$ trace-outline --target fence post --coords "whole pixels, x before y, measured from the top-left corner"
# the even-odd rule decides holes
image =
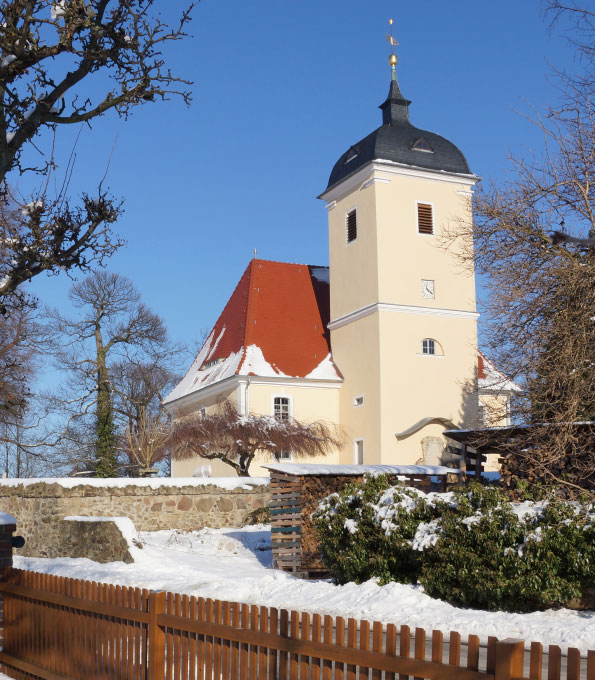
[[[164,680],[165,676],[165,631],[158,623],[157,617],[161,614],[165,613],[166,591],[152,591],[149,597],[148,656],[148,676],[149,680]]]
[[[523,674],[524,658],[524,642],[513,638],[509,638],[497,642],[496,647],[495,670],[494,680],[511,680],[511,678],[522,678]]]
[[[13,538],[13,534],[16,530],[16,519],[12,516],[5,513],[0,513],[0,580],[5,580],[5,573],[7,568],[12,567],[13,561],[13,547],[22,547],[24,541],[19,537]],[[0,649],[4,649],[4,596],[0,594]]]

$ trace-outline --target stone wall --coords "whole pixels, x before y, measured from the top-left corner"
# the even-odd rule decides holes
[[[214,528],[242,526],[251,512],[268,504],[270,498],[269,487],[260,480],[238,480],[236,488],[224,488],[216,485],[216,480],[199,480],[168,479],[161,482],[157,480],[134,480],[129,483],[116,479],[112,485],[94,480],[86,480],[84,484],[70,478],[67,480],[26,481],[21,485],[12,480],[0,480],[0,511],[8,512],[16,518],[19,532],[26,540],[24,548],[14,554],[28,556],[47,556],[64,540],[65,528],[61,520],[69,516],[129,517],[138,531],[152,531],[166,529],[197,530],[206,526]]]

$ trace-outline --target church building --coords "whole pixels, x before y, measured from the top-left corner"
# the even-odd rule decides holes
[[[435,133],[418,129],[410,122],[409,101],[402,95],[396,77],[396,55],[390,56],[391,78],[388,96],[381,106],[382,124],[368,136],[349,147],[333,166],[327,187],[319,196],[327,205],[329,229],[329,267],[252,259],[191,367],[164,403],[174,419],[195,412],[209,412],[221,399],[232,399],[241,413],[257,413],[309,422],[321,420],[339,425],[345,437],[344,447],[312,462],[331,464],[447,464],[456,459],[456,443],[443,437],[444,430],[488,424],[507,424],[507,417],[490,418],[490,411],[504,413],[514,386],[478,350],[474,272],[461,267],[454,253],[440,246],[440,236],[453,224],[471,224],[471,194],[479,178],[472,173],[463,154],[452,142]],[[199,474],[209,460],[172,461],[172,477]],[[209,471],[214,476],[234,474],[232,468],[214,460]],[[249,472],[255,476],[269,473],[259,465],[272,462],[264,457],[256,458]],[[291,460],[291,451],[279,452],[278,460]]]

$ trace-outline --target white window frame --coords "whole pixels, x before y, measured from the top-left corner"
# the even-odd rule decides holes
[[[436,235],[436,221],[435,206],[434,202],[426,200],[416,200],[415,207],[415,232],[418,236],[428,238],[434,238]],[[425,234],[419,232],[418,210],[418,204],[430,205],[432,209],[432,234]]]
[[[354,465],[365,465],[365,442],[364,438],[353,439],[353,457]],[[358,443],[361,443],[362,457],[362,461],[360,464],[358,461]]]
[[[358,241],[360,232],[359,228],[358,209],[357,205],[350,208],[350,209],[345,212],[344,223],[344,237],[346,246],[350,246]],[[356,216],[356,238],[351,241],[348,240],[348,215],[355,210]]]
[[[430,358],[445,358],[444,350],[440,342],[434,338],[430,337],[424,337],[421,341],[421,352],[417,353],[418,356]],[[423,353],[423,343],[426,340],[432,340],[434,344],[435,354]]]
[[[289,420],[293,419],[293,398],[291,395],[279,393],[280,394],[273,394],[271,397],[271,413],[275,418],[275,399],[277,398],[288,399],[288,416]]]
[[[360,407],[364,405],[365,401],[365,395],[363,394],[358,394],[360,395],[355,395],[353,399],[353,406],[356,407]]]
[[[279,393],[271,395],[271,412],[274,418],[275,416],[275,398],[288,399],[288,419],[291,420],[293,419],[293,396],[286,394]],[[293,462],[293,451],[288,451],[289,456],[287,458],[275,457],[275,462],[281,463],[284,462]]]

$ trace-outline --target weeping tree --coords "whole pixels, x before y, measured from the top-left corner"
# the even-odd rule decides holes
[[[204,414],[197,413],[180,418],[174,422],[172,438],[172,459],[182,460],[198,457],[209,460],[220,460],[233,468],[239,476],[249,476],[249,468],[257,453],[268,455],[272,461],[278,460],[282,451],[291,451],[295,457],[310,457],[324,455],[334,448],[342,447],[342,438],[336,426],[320,421],[308,424],[292,419],[278,419],[272,416],[252,414],[242,415],[231,401],[223,401],[210,413]]]

